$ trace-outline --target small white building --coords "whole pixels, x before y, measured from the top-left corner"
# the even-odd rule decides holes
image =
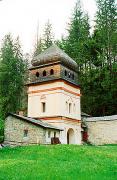
[[[57,140],[54,142],[56,143],[61,143],[58,141],[60,137],[60,132],[63,130],[60,128],[58,128],[46,123],[42,122],[41,120],[37,120],[19,115],[13,114],[10,113],[7,117],[5,121],[5,128],[4,135],[5,135],[4,139],[4,143],[10,145],[24,145],[41,144],[51,144],[53,139]]]

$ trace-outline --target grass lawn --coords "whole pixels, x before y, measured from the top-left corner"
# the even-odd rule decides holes
[[[60,180],[65,179],[82,180],[112,180],[110,179],[117,180],[117,145],[113,146],[87,146],[65,145],[56,145],[44,146],[40,146],[34,146],[11,148],[0,149],[0,180],[24,180],[22,179],[31,180],[45,179],[52,180],[56,179]]]

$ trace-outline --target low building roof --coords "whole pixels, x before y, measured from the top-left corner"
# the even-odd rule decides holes
[[[69,67],[70,68],[74,69],[72,70],[77,70],[78,66],[76,62],[71,58],[63,51],[56,45],[55,44],[53,45],[40,54],[33,58],[33,60],[31,62],[33,66],[38,66],[52,63],[59,62]]]
[[[58,127],[56,127],[50,124],[44,122],[40,120],[38,120],[28,117],[15,114],[9,113],[8,116],[12,116],[20,120],[20,119],[24,121],[26,121],[33,124],[37,126],[40,126],[44,128],[55,129],[56,130],[63,131],[63,129]]]
[[[84,117],[90,117],[90,115],[83,112],[81,112],[81,116]]]
[[[85,121],[89,122],[98,121],[113,121],[117,120],[117,115],[111,115],[113,116],[109,116],[95,117],[89,117],[85,118]]]

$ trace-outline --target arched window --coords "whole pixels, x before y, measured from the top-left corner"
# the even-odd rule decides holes
[[[68,76],[70,79],[71,77],[71,73],[69,71]]]
[[[74,74],[72,74],[72,78],[74,81]]]
[[[52,68],[50,71],[50,75],[53,75],[54,74],[54,70]]]
[[[74,102],[73,107],[74,114],[76,111],[76,106]]]
[[[46,71],[44,69],[43,74],[43,76],[46,76]]]
[[[66,100],[66,112],[68,112],[68,102]]]
[[[65,76],[67,76],[67,71],[65,69]]]
[[[36,72],[36,77],[39,77],[39,72]]]
[[[73,104],[69,103],[69,113],[71,113],[72,109],[72,105]]]

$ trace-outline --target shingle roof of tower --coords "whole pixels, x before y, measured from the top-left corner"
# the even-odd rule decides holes
[[[56,45],[53,45],[47,49],[43,52],[37,56],[33,58],[33,60],[31,62],[33,66],[37,66],[41,65],[48,64],[56,62],[59,62],[75,70],[78,68],[76,67],[78,67],[76,62],[71,58],[63,51]]]

